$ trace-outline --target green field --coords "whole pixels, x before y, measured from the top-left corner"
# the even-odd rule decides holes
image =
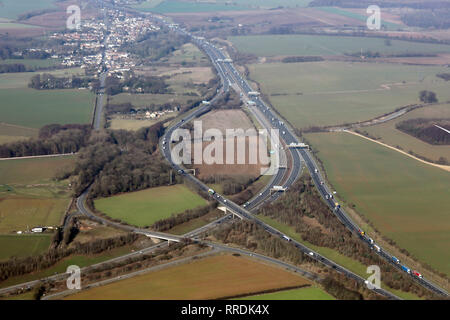
[[[247,53],[251,53],[260,56],[267,56],[290,55],[294,56],[311,55],[338,55],[360,53],[361,49],[364,51],[378,52],[384,54],[427,53],[425,54],[450,53],[450,45],[430,44],[398,40],[391,40],[391,46],[385,45],[384,39],[379,38],[357,37],[333,36],[303,35],[256,35],[254,36],[237,36],[229,37],[229,39],[238,50]]]
[[[56,158],[49,158],[29,159],[0,161],[0,233],[8,233],[16,231],[23,231],[36,226],[56,226],[60,224],[61,217],[69,203],[70,194],[66,181],[57,182],[52,180],[56,173],[61,170],[70,168],[74,163],[74,157],[60,157]]]
[[[249,66],[250,78],[256,81],[260,84],[262,92],[268,95],[270,100],[277,110],[297,128],[305,128],[311,126],[318,126],[335,125],[366,120],[394,111],[396,108],[415,103],[419,103],[418,93],[422,90],[433,90],[441,101],[450,101],[450,93],[447,83],[434,76],[446,70],[441,67],[413,66],[390,64],[385,64],[334,62],[325,61],[312,63],[280,63],[254,64]]]
[[[0,89],[0,101],[2,101],[0,108],[0,114],[2,121],[13,124],[34,128],[39,128],[47,124],[57,123],[61,124],[76,123],[89,123],[95,99],[95,95],[91,92],[87,90],[68,89],[66,90],[45,90],[23,89]]]
[[[24,67],[36,69],[37,68],[46,68],[55,66],[59,65],[61,61],[58,59],[11,59],[1,60],[0,58],[0,65],[3,64],[22,64],[26,66]]]
[[[14,257],[20,258],[39,254],[45,252],[49,248],[51,241],[52,235],[44,234],[42,235],[0,235],[0,260],[5,260]]]
[[[115,219],[119,219],[130,224],[142,227],[151,225],[155,222],[162,219],[167,218],[174,214],[180,213],[188,209],[192,209],[206,204],[206,201],[183,185],[158,187],[95,200],[95,205],[96,209]]]
[[[34,128],[30,128],[19,126],[12,125],[4,123],[0,123],[0,144],[27,139],[31,137],[37,137],[38,133],[38,130]]]
[[[16,73],[0,74],[0,116],[1,122],[32,128],[39,128],[46,124],[57,123],[63,124],[72,123],[89,123],[93,106],[95,99],[95,95],[91,92],[87,90],[70,89],[60,90],[37,90],[28,88],[28,84],[32,76],[44,73],[42,72],[27,72],[25,73]],[[83,75],[84,71],[79,68],[55,70],[46,72],[56,76]]]
[[[38,0],[40,1],[34,0],[2,0],[0,3],[0,17],[2,18],[17,19],[19,15],[33,11],[41,10],[51,8],[56,8],[55,3],[54,5],[55,0]]]
[[[405,248],[414,256],[438,270],[450,275],[450,259],[448,247],[450,240],[450,199],[449,195],[450,185],[449,173],[419,162],[395,151],[358,137],[345,133],[321,133],[319,134],[306,134],[306,138],[315,149],[319,150],[318,156],[322,161],[330,181],[337,191],[337,197],[348,203],[352,203],[356,205],[355,209],[369,219],[381,233],[394,240],[400,248]]]
[[[6,73],[0,74],[0,89],[17,89],[22,88],[26,89],[30,80],[34,75],[39,74],[48,73],[54,76],[61,77],[77,76],[81,77],[85,75],[84,69],[79,68],[72,68],[68,69],[59,69],[48,71],[33,72],[11,73]],[[49,60],[44,60],[40,63],[44,64],[44,62],[49,63]],[[22,60],[25,61],[29,61],[30,64],[33,61],[29,60]],[[12,61],[10,60],[3,60],[6,61]]]
[[[38,26],[34,26],[25,24],[17,23],[13,23],[9,22],[5,23],[0,22],[0,30],[5,29],[28,29],[39,28]]]
[[[133,7],[142,11],[149,11],[166,14],[169,13],[184,13],[203,12],[249,10],[260,9],[270,9],[280,7],[306,7],[311,0],[236,0],[232,1],[224,0],[217,0],[213,2],[189,1],[163,0],[149,0],[138,5],[134,5]]]
[[[435,105],[417,109],[398,118],[385,123],[360,129],[360,131],[366,131],[372,136],[380,139],[379,141],[390,145],[394,147],[400,146],[405,152],[413,151],[413,152],[429,159],[437,161],[440,157],[444,157],[450,161],[450,147],[445,145],[432,145],[396,129],[396,124],[405,120],[418,118],[439,119],[450,118],[450,104],[444,104],[440,105]]]
[[[321,289],[317,287],[307,287],[298,289],[288,290],[265,294],[250,296],[237,299],[240,300],[336,300],[335,298],[327,293]]]

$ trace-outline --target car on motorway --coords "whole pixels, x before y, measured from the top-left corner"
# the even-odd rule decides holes
[[[358,231],[361,236],[365,236],[365,232],[364,231],[359,229]]]
[[[374,244],[374,248],[377,252],[381,252],[381,249],[378,245]]]
[[[292,240],[290,238],[285,235],[283,235],[283,237],[286,241],[290,242]]]
[[[314,256],[314,253],[313,252],[309,252],[310,257],[311,256]]]

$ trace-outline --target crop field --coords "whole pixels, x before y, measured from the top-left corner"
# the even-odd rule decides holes
[[[213,2],[188,1],[166,0],[149,0],[138,5],[132,6],[135,8],[142,11],[150,11],[164,14],[175,13],[211,12],[218,11],[239,11],[246,10],[269,9],[278,8],[279,6],[292,8],[297,7],[306,7],[311,0],[236,0],[232,2],[225,0],[217,0]]]
[[[240,300],[335,300],[335,298],[321,289],[317,287],[304,287],[306,288],[295,289],[282,291],[271,293],[264,294],[251,296],[237,299]]]
[[[95,205],[96,209],[115,219],[119,219],[125,222],[142,227],[151,225],[155,222],[162,219],[167,218],[174,214],[180,213],[188,209],[192,209],[206,204],[206,201],[183,185],[175,185],[173,186],[166,186],[153,188],[95,200]]]
[[[0,117],[2,122],[32,128],[39,128],[46,124],[55,123],[65,124],[70,123],[89,123],[93,106],[95,99],[95,95],[87,90],[70,89],[58,90],[37,90],[28,88],[28,84],[32,76],[41,72],[28,72],[24,73],[16,73],[0,74],[0,101],[2,101],[0,108]],[[84,71],[79,68],[56,70],[46,72],[56,76],[83,75]]]
[[[40,235],[0,235],[0,261],[8,259],[12,257],[17,257],[17,258],[30,256],[39,254],[45,252],[48,248],[50,246],[52,235],[46,234]]]
[[[306,7],[311,0],[236,0],[232,2],[225,0],[217,0],[213,2],[188,1],[166,0],[165,1],[159,0],[149,0],[138,5],[132,6],[135,8],[142,11],[150,11],[163,14],[178,13],[208,12],[221,11],[236,11],[262,9],[271,9],[281,7]]]
[[[391,40],[391,46],[385,45],[385,39],[362,37],[328,36],[306,35],[256,35],[254,36],[237,36],[229,37],[229,39],[238,50],[247,53],[251,53],[260,56],[282,56],[289,55],[293,56],[312,55],[338,55],[360,53],[361,49],[364,51],[379,52],[381,54],[397,54],[414,53],[429,54],[446,53],[450,53],[450,45],[430,44],[397,40]]]
[[[0,144],[21,140],[27,139],[31,137],[36,137],[38,134],[38,130],[34,128],[30,128],[12,125],[4,123],[0,123]]]
[[[17,23],[5,22],[0,22],[0,30],[5,29],[26,29],[32,29],[39,28],[39,27],[26,24]]]
[[[319,150],[318,156],[324,164],[328,178],[337,191],[337,197],[347,203],[355,204],[355,210],[369,219],[380,232],[395,241],[400,248],[404,248],[421,261],[427,263],[439,271],[450,274],[450,258],[447,244],[450,240],[450,219],[447,213],[450,212],[450,199],[448,195],[450,188],[449,173],[419,162],[395,151],[358,137],[345,133],[321,133],[304,135],[316,150]]]
[[[277,110],[297,128],[306,128],[312,126],[319,126],[336,125],[366,120],[394,111],[396,108],[415,103],[419,103],[418,95],[421,90],[435,91],[440,102],[450,100],[450,93],[447,82],[436,77],[436,73],[441,73],[444,68],[432,66],[411,66],[391,64],[382,64],[339,62],[330,62],[326,61],[310,63],[275,63],[250,65],[250,78],[258,82],[261,87],[261,91],[269,96],[270,100]]]
[[[280,289],[290,287],[311,285],[309,281],[297,275],[274,266],[259,263],[250,259],[228,255],[220,255],[203,259],[138,276],[99,287],[93,288],[68,297],[68,299],[79,299],[83,300],[100,299],[125,299],[158,300],[170,299],[179,300],[192,299],[192,300],[225,298],[245,294],[250,294],[267,290]]]
[[[73,157],[67,157],[12,160],[0,161],[0,233],[9,233],[15,231],[23,231],[36,226],[52,226],[59,225],[61,217],[65,210],[69,202],[69,192],[66,181],[59,182],[51,180],[59,170],[70,168],[74,163]]]
[[[73,123],[89,123],[95,99],[95,95],[87,90],[68,89],[64,90],[45,90],[23,89],[0,89],[0,100],[2,103],[0,107],[0,114],[2,121],[13,124],[34,128],[38,128],[47,124],[56,123],[62,124]]]
[[[16,231],[24,231],[36,226],[59,226],[61,217],[69,202],[68,199],[37,199],[21,197],[8,197],[10,198],[0,200],[0,233],[6,233]]]
[[[48,71],[33,72],[11,73],[6,73],[0,74],[0,89],[11,89],[28,88],[28,84],[30,80],[34,75],[39,74],[48,73],[54,76],[61,77],[67,77],[73,75],[80,76],[84,76],[84,70],[80,68],[72,68],[70,69],[59,69]],[[43,60],[41,63],[49,63],[50,60]],[[4,60],[7,61],[12,61],[10,60]]]
[[[13,0],[1,0],[1,6],[0,17],[4,18],[15,19],[21,14],[33,11],[46,9],[51,8],[55,8],[54,0],[38,0],[40,1],[32,0],[19,0],[21,1]]]
[[[281,7],[306,7],[312,0],[236,0],[232,2],[225,0],[217,0],[208,2],[204,1],[204,2],[192,0],[190,1],[164,0],[149,0],[138,5],[134,5],[133,7],[142,11],[151,11],[161,13],[184,13],[201,12],[224,11],[243,10],[266,9],[271,9]]]
[[[377,125],[360,129],[362,131],[366,131],[372,136],[380,139],[379,141],[390,145],[394,147],[400,146],[406,152],[412,151],[415,153],[436,161],[441,157],[443,157],[450,161],[450,147],[443,145],[432,145],[425,142],[401,131],[395,128],[396,124],[402,121],[410,119],[420,118],[439,119],[450,118],[450,104],[444,104],[440,105],[434,105],[414,110],[396,119]]]
[[[45,158],[23,159],[6,160],[0,161],[0,180],[2,184],[41,184],[50,182],[53,178],[60,170],[67,169],[74,165],[75,158],[69,155],[69,156]]]
[[[46,68],[55,66],[59,65],[61,61],[58,59],[8,59],[4,60],[0,60],[0,64],[22,64],[26,66],[24,67],[31,68]]]

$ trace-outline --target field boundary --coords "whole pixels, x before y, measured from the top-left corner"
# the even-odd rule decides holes
[[[439,168],[445,171],[450,172],[450,166],[442,165],[437,164],[429,162],[426,161],[416,157],[406,152],[384,143],[375,140],[350,130],[341,130],[344,132],[352,134],[368,140],[376,143],[405,155],[416,160],[425,164]]]
[[[265,294],[274,293],[282,291],[286,291],[296,289],[301,289],[311,287],[313,286],[310,284],[305,284],[303,285],[292,286],[286,287],[281,287],[281,288],[265,290],[253,293],[248,293],[231,296],[227,296],[218,298],[215,300],[228,300],[232,299],[248,297],[252,296]]]
[[[27,159],[47,158],[54,157],[68,156],[72,155],[76,155],[78,153],[65,153],[61,154],[56,154],[44,155],[32,156],[14,157],[4,158],[0,158],[0,161],[14,160]]]

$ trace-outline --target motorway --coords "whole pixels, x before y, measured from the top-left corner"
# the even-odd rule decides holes
[[[315,185],[323,199],[342,223],[351,231],[359,235],[360,239],[374,249],[376,244],[371,239],[361,232],[360,228],[353,222],[343,209],[336,205],[331,196],[332,194],[323,181],[318,167],[314,162],[313,158],[308,149],[287,148],[292,158],[292,167],[287,178],[282,186],[288,189],[293,184],[300,174],[303,160],[312,176]],[[213,44],[202,38],[194,36],[177,26],[172,25],[173,31],[189,36],[196,45],[203,49],[212,61],[224,82],[224,88],[228,89],[232,85],[239,88],[241,96],[249,97],[254,90],[241,76],[229,59],[222,51]],[[272,125],[273,129],[278,129],[284,146],[296,145],[300,143],[290,127],[283,122],[259,96],[252,97],[256,107]],[[214,194],[216,201],[241,217],[256,222],[269,232],[284,239],[288,239],[285,235],[256,218],[248,211],[218,194]],[[209,188],[193,176],[186,173],[180,166],[173,163],[170,153],[170,148],[166,148],[163,152],[167,159],[178,172],[198,186],[203,191],[207,192]],[[448,293],[443,289],[427,280],[416,276],[411,271],[406,273],[419,284],[437,294],[447,297]],[[314,256],[320,261],[360,281],[365,280],[343,268],[313,252]],[[394,257],[385,250],[381,248],[373,251],[403,273],[400,262],[395,262]],[[184,119],[168,130],[163,141],[170,141],[171,133],[186,122],[191,120],[193,115]],[[252,200],[256,203],[267,200],[269,189],[266,189],[264,193]],[[294,241],[295,246],[308,255],[312,250]],[[276,177],[270,182],[272,186],[281,181]],[[251,208],[254,204],[249,204],[247,209]],[[260,116],[251,109],[257,117]],[[161,23],[167,23],[163,19]]]
[[[286,148],[290,143],[299,144],[298,140],[289,126],[285,124],[271,108],[266,105],[262,99],[257,96],[253,98],[258,112],[250,108],[251,112],[259,119],[264,116],[266,121],[260,121],[264,125],[270,123],[274,129],[278,129],[285,148],[290,155],[292,161],[291,170],[280,168],[267,187],[258,195],[246,204],[246,209],[218,194],[214,194],[214,199],[231,212],[241,218],[251,220],[258,224],[268,232],[280,238],[293,243],[298,249],[311,258],[336,270],[363,284],[366,280],[328,259],[322,256],[298,242],[288,238],[284,234],[255,217],[248,209],[254,209],[260,204],[267,201],[273,201],[279,197],[280,193],[270,194],[270,188],[275,185],[279,185],[283,182],[282,186],[288,188],[295,182],[302,170],[303,161],[311,173],[314,182],[319,192],[325,201],[340,220],[350,231],[358,233],[361,239],[373,248],[374,243],[370,243],[370,238],[359,233],[360,229],[341,208],[335,208],[335,202],[328,196],[331,194],[326,185],[321,183],[322,179],[319,171],[315,173],[318,168],[314,163],[313,158],[308,150],[304,149]],[[248,97],[253,90],[249,85],[246,80],[242,78],[235,68],[232,62],[226,62],[227,58],[219,48],[202,38],[196,37],[176,26],[170,26],[173,31],[189,36],[192,42],[202,49],[210,58],[222,81],[222,86],[217,95],[210,101],[211,105],[232,86],[239,89],[242,96]],[[204,192],[208,192],[209,187],[193,176],[185,172],[183,168],[172,160],[169,147],[164,148],[166,142],[170,143],[172,132],[205,112],[210,106],[205,104],[188,115],[167,130],[160,143],[161,150],[174,169]],[[411,277],[421,285],[440,295],[449,296],[446,291],[426,280],[411,275]],[[170,236],[172,241],[181,241],[180,237],[128,227],[132,231],[163,239]],[[111,221],[94,216],[84,206],[84,200],[88,190],[76,200],[81,212],[94,217],[104,223],[111,224]],[[394,262],[392,255],[381,249],[377,254],[400,269],[400,265]],[[394,299],[399,298],[383,289],[373,289],[378,293]],[[158,17],[152,17],[163,24],[168,25],[166,21]],[[217,222],[212,222],[209,226],[217,225]],[[188,236],[195,236],[197,230]],[[201,230],[207,230],[205,225]],[[100,118],[100,113],[96,114]]]

